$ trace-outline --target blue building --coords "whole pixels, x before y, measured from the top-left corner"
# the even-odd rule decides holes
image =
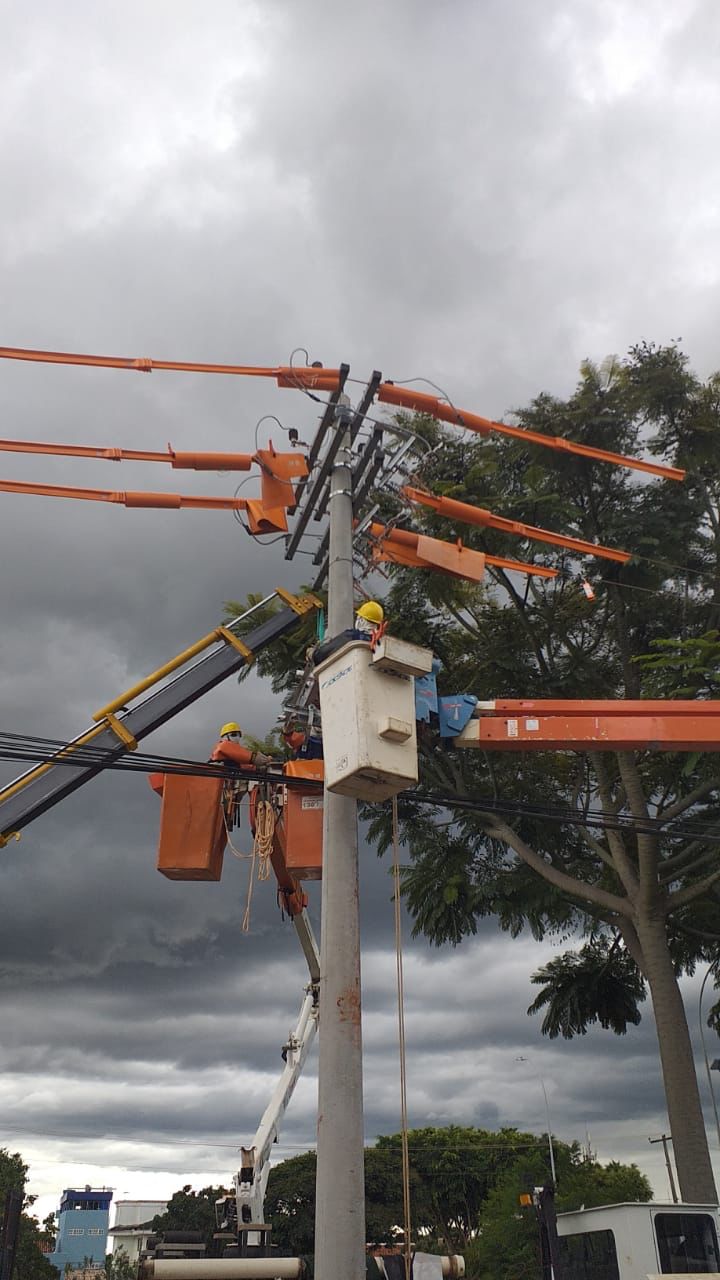
[[[68,1264],[71,1269],[79,1269],[87,1258],[93,1266],[104,1267],[109,1220],[109,1212],[112,1190],[97,1190],[87,1186],[83,1190],[67,1189],[63,1191],[58,1216],[58,1229],[54,1251],[48,1255],[48,1260],[63,1275]]]

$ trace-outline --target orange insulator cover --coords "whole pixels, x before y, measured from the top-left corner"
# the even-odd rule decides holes
[[[169,493],[159,493],[134,491],[127,491],[111,498],[111,501],[116,501],[122,503],[129,508],[156,508],[179,509],[182,504],[180,495]]]
[[[287,777],[304,778],[308,778],[321,782],[324,778],[324,761],[321,759],[295,759],[286,762],[283,768],[283,772]]]
[[[295,493],[292,483],[288,480],[279,478],[269,473],[263,468],[261,472],[261,497],[262,505],[268,510],[279,508],[294,510],[296,505]]]
[[[438,418],[440,403],[437,396],[394,385],[386,382],[381,385],[378,391],[378,401],[393,404],[420,412],[424,412]]]
[[[227,839],[222,807],[223,779],[175,775],[166,775],[163,788],[157,868],[166,877],[175,880],[204,881],[219,881],[221,877],[224,851]]]
[[[245,508],[247,513],[249,532],[254,535],[270,533],[286,533],[288,529],[286,512],[283,507],[267,508],[261,500],[255,499],[247,499]]]
[[[320,368],[304,367],[281,367],[273,371],[278,387],[310,388],[316,391],[334,391],[338,389],[339,381],[339,371]]]
[[[290,453],[278,453],[271,447],[267,450],[258,450],[254,456],[254,461],[271,475],[281,480],[290,480],[294,478],[305,478],[308,474],[308,467],[307,460],[304,454],[298,452]]]
[[[250,470],[254,458],[250,454],[206,452],[170,451],[169,458],[173,469],[191,469],[201,471]]]

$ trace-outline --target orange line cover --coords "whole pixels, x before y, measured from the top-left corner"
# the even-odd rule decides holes
[[[507,533],[573,550],[581,554],[596,556],[624,564],[632,558],[630,553],[559,534],[518,521],[494,515],[490,511],[446,497],[439,496],[406,485],[401,492],[412,502],[429,506],[439,514],[463,523],[494,528]]]
[[[632,458],[571,441],[564,437],[546,436],[540,433],[498,422],[454,407],[429,394],[411,390],[388,382],[381,384],[378,391],[379,401],[426,413],[437,419],[461,426],[484,435],[498,433],[558,451],[564,451],[591,459],[679,481],[685,478],[685,471],[644,460]]]

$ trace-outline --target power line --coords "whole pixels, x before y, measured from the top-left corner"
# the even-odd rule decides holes
[[[156,772],[237,781],[239,777],[260,783],[279,783],[290,788],[322,790],[323,782],[307,778],[294,778],[266,769],[238,769],[214,763],[135,752],[109,761],[105,750],[87,745],[68,751],[65,742],[0,731],[0,759],[48,763],[62,767],[97,766],[119,772],[146,773]],[[701,840],[720,844],[720,824],[706,823],[687,818],[681,822],[673,822],[660,816],[639,820],[630,815],[598,808],[583,811],[567,806],[540,805],[507,797],[483,796],[459,797],[448,792],[436,792],[421,789],[407,792],[400,798],[401,805],[413,803],[456,811],[479,812],[494,812],[508,816],[533,818],[570,825]]]

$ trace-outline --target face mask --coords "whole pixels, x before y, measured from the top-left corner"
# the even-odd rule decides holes
[[[363,617],[356,616],[355,623],[355,629],[360,632],[365,633],[370,633],[373,629],[373,624]]]

